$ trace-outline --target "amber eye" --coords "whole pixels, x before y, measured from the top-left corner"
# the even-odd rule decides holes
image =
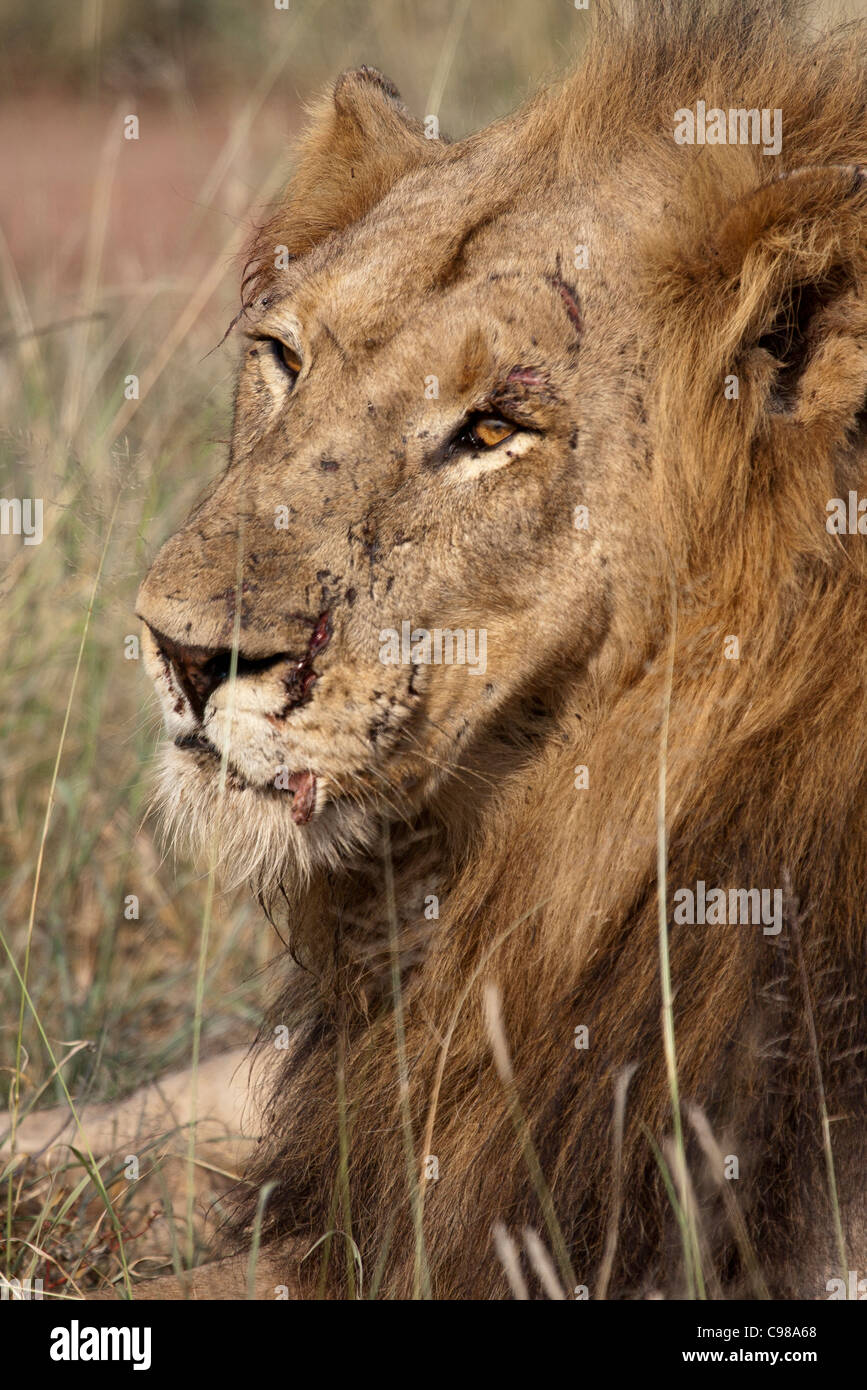
[[[272,340],[274,350],[282,365],[291,375],[294,380],[300,373],[302,366],[301,358],[295,350],[280,340],[274,339]]]
[[[467,430],[468,440],[475,448],[494,448],[516,433],[516,425],[495,416],[480,416],[471,421]]]

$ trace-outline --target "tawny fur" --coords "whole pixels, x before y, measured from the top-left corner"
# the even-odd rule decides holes
[[[349,1232],[385,1297],[501,1298],[509,1287],[491,1243],[494,1223],[552,1238],[484,1024],[484,986],[497,982],[516,1092],[578,1283],[596,1292],[618,1178],[621,1199],[609,1294],[685,1289],[675,1221],[655,1155],[673,1129],[662,1042],[657,893],[658,768],[669,650],[674,643],[667,758],[668,920],[676,886],[786,887],[785,927],[776,939],[753,927],[670,927],[680,1096],[704,1112],[723,1152],[741,1161],[735,1192],[764,1282],[773,1294],[819,1296],[836,1259],[817,1081],[824,1086],[850,1268],[864,1268],[865,966],[867,595],[863,537],[827,533],[826,502],[865,489],[867,365],[867,37],[862,26],[819,37],[772,0],[680,3],[600,19],[577,71],[510,118],[460,143],[428,142],[375,74],[348,74],[315,113],[294,183],[251,249],[243,320],[301,331],[311,359],[287,401],[255,355],[242,368],[231,466],[202,508],[162,552],[142,591],[142,616],[169,637],[259,658],[298,651],[322,609],[336,625],[310,704],[260,733],[259,703],[224,755],[244,776],[218,796],[217,767],[191,752],[171,775],[172,822],[194,822],[277,903],[286,890],[294,966],[262,1032],[266,1056],[281,1023],[295,1041],[275,1062],[264,1137],[233,1232],[243,1248],[265,1183],[264,1240],[289,1281],[346,1289],[344,1237],[297,1257],[328,1231]],[[480,476],[434,470],[423,378],[440,376],[440,410],[463,408],[502,366],[533,370],[551,389],[533,449]],[[489,677],[427,668],[417,692],[376,672],[376,629],[421,618],[489,630]],[[781,109],[784,151],[674,144],[674,112],[696,104]],[[685,1124],[711,1291],[756,1293],[704,1154]],[[303,756],[322,773],[321,801],[309,826],[295,827],[259,769]],[[409,1088],[402,1111],[390,940],[396,933]],[[424,1187],[421,1275],[410,1193],[430,1152],[440,1175]],[[622,1150],[614,1157],[614,1085],[630,1067]],[[276,677],[249,675],[236,699],[276,700]],[[292,532],[274,539],[274,507],[294,505]],[[571,269],[575,243],[589,246],[589,268]],[[590,533],[574,530],[575,505],[588,505]],[[278,245],[293,256],[288,271],[273,267]],[[572,1046],[577,1025],[589,1028],[589,1049]],[[740,639],[740,659],[723,657],[729,635]],[[576,767],[589,768],[589,789],[575,789]]]

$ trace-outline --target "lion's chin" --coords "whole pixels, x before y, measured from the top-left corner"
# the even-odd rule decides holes
[[[230,764],[226,767],[224,780],[238,790],[259,790],[270,797],[275,790],[278,794],[277,800],[287,800],[285,793],[290,792],[290,817],[297,826],[307,824],[316,811],[321,808],[319,780],[314,772],[307,770],[289,774],[284,768],[273,781],[263,785],[250,780],[236,767]],[[206,771],[215,763],[219,766],[221,759],[220,752],[203,733],[196,733],[174,738],[174,747],[197,755],[196,764]],[[273,769],[268,768],[269,779]]]
[[[264,893],[279,886],[290,896],[306,887],[315,871],[321,868],[338,869],[361,850],[370,849],[378,832],[378,817],[355,804],[339,800],[326,800],[314,774],[294,774],[283,791],[256,788],[230,771],[221,784],[218,761],[205,750],[166,743],[160,752],[154,799],[166,843],[208,864],[215,864],[221,882],[227,889],[246,882]],[[312,817],[318,791],[322,809]]]

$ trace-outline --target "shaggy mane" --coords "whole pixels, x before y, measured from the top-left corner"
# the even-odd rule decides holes
[[[527,1167],[528,1138],[546,1180],[576,1281],[594,1290],[611,1229],[610,1292],[681,1291],[676,1226],[657,1157],[673,1128],[661,1033],[656,854],[660,733],[672,650],[668,747],[668,922],[674,886],[705,882],[785,887],[784,930],[775,938],[752,928],[670,928],[680,1096],[704,1113],[722,1153],[739,1155],[738,1204],[773,1295],[790,1295],[827,1256],[806,1233],[833,1230],[822,1142],[821,1076],[841,1189],[853,1190],[863,1138],[866,1019],[864,868],[867,863],[867,591],[863,550],[824,532],[825,501],[864,480],[841,476],[840,441],[828,425],[827,449],[795,451],[775,470],[781,440],[770,427],[755,447],[718,387],[737,350],[723,314],[732,275],[716,232],[756,189],[801,166],[854,165],[867,159],[867,32],[862,24],[817,35],[801,8],[768,0],[677,1],[623,15],[604,7],[577,69],[510,118],[442,153],[457,163],[486,144],[502,168],[594,185],[616,170],[646,276],[641,365],[658,448],[658,512],[646,525],[660,557],[659,592],[648,594],[640,626],[591,673],[560,688],[554,725],[528,739],[525,765],[492,793],[467,839],[459,813],[437,806],[425,827],[393,827],[379,851],[318,878],[289,915],[294,949],[307,970],[291,969],[262,1035],[267,1050],[276,1024],[289,1024],[295,1041],[275,1066],[266,1133],[234,1221],[234,1237],[247,1239],[263,1184],[272,1184],[262,1219],[266,1242],[314,1241],[330,1230],[350,1233],[385,1297],[406,1297],[419,1289],[412,1193],[426,1153],[437,1156],[439,1179],[422,1185],[426,1285],[435,1298],[507,1297],[508,1283],[490,1245],[493,1223],[534,1228],[553,1245],[549,1215]],[[679,150],[671,139],[674,112],[702,98],[710,104],[782,108],[785,145],[778,161],[752,147]],[[756,1291],[696,1134],[687,1122],[688,1154],[715,1289]],[[429,875],[430,837],[440,837],[440,917],[412,936],[400,926],[398,1016],[391,970],[396,898]],[[831,249],[803,245],[804,265],[821,278],[843,257],[859,270],[862,330],[867,255],[863,243],[865,192],[852,172],[851,208]],[[740,287],[757,322],[779,288],[777,261],[747,262]],[[515,1093],[495,1063],[484,1003],[487,983],[498,985]],[[312,1291],[320,1274],[339,1289],[346,1241],[324,1243],[299,1270]],[[615,1089],[629,1077],[621,1142],[613,1122]],[[743,636],[741,661],[718,660],[723,634]],[[592,794],[573,789],[575,766],[590,767]],[[402,1093],[396,1037],[405,1037],[406,1087]],[[572,1046],[579,1025],[589,1029],[589,1049]],[[336,924],[323,949],[321,920]],[[515,1095],[527,1126],[516,1127]]]

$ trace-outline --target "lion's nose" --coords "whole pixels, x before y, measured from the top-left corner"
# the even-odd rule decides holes
[[[231,649],[216,649],[180,643],[151,628],[152,633],[163,656],[170,664],[197,720],[201,721],[210,695],[228,678],[231,664]]]
[[[228,679],[232,668],[232,649],[228,647],[215,648],[178,642],[146,623],[163,657],[170,665],[186,697],[195,718],[201,723],[208,700],[217,688]],[[303,654],[278,651],[269,656],[252,658],[239,651],[235,661],[237,677],[254,676],[276,667],[286,668],[280,673],[287,698],[286,710],[306,703],[318,674],[313,668],[313,659],[328,646],[332,634],[331,615],[327,610],[316,621]]]

